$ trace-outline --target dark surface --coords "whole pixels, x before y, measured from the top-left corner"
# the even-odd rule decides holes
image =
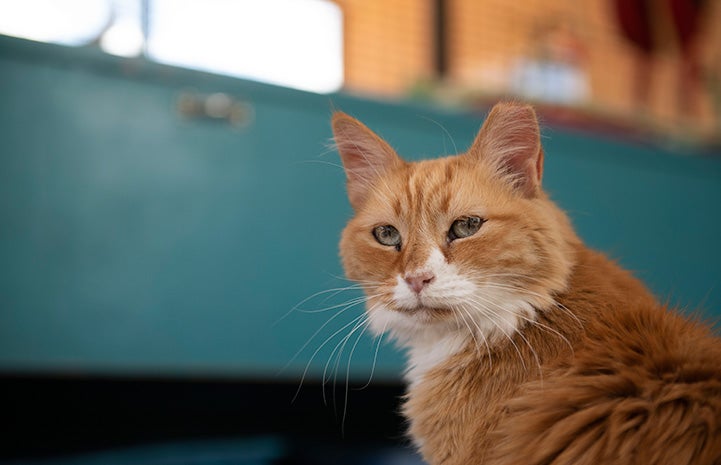
[[[287,458],[281,463],[318,463],[353,450],[376,450],[405,444],[403,420],[397,415],[402,389],[401,385],[373,385],[360,390],[351,386],[348,395],[347,413],[343,421],[345,385],[325,386],[327,405],[323,402],[322,387],[318,382],[305,383],[293,402],[299,384],[256,381],[181,379],[55,377],[4,374],[0,379],[3,393],[0,408],[7,423],[0,459],[56,456],[161,442],[236,437],[280,436],[287,445]]]

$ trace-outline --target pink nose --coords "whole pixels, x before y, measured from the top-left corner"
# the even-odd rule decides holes
[[[422,272],[418,273],[406,274],[404,279],[409,286],[414,292],[418,294],[428,285],[435,279],[435,275],[431,272]]]

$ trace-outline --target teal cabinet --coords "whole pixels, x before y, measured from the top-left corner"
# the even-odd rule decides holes
[[[307,368],[309,377],[331,376],[396,380],[402,371],[402,356],[391,346],[383,343],[376,357],[376,341],[359,328],[344,342],[362,311],[361,304],[342,310],[360,294],[351,291],[325,292],[294,306],[317,293],[348,286],[337,259],[339,233],[351,213],[344,192],[344,177],[336,154],[328,146],[331,137],[329,119],[334,107],[356,115],[411,159],[464,150],[473,138],[482,118],[426,108],[366,101],[342,95],[322,96],[105,55],[93,50],[66,48],[0,37],[0,361],[0,371],[209,376],[298,380]],[[569,210],[582,236],[635,271],[663,296],[692,307],[704,305],[709,316],[721,316],[721,158],[690,156],[620,143],[550,128],[546,132],[546,186],[561,205]],[[250,122],[241,128],[222,120],[183,117],[178,111],[178,98],[188,92],[203,96],[222,92],[253,109]]]

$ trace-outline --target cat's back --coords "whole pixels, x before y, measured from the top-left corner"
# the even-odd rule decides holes
[[[704,326],[646,298],[631,299],[624,305],[602,305],[595,317],[585,323],[585,335],[579,342],[573,356],[539,380],[527,383],[509,404],[507,412],[494,434],[487,463],[496,465],[525,464],[638,464],[650,465],[721,464],[721,342]]]

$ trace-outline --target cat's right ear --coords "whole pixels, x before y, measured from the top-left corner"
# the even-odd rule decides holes
[[[348,194],[351,205],[357,211],[366,200],[370,190],[380,176],[392,169],[400,166],[404,163],[387,143],[362,123],[354,118],[342,112],[335,112],[332,118],[332,127],[336,146],[339,153],[346,173]]]

